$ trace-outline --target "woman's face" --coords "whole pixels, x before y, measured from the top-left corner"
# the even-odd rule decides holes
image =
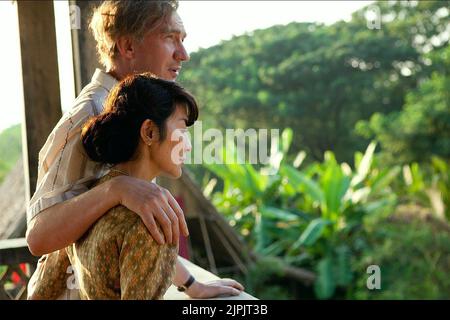
[[[186,153],[191,150],[191,145],[186,125],[187,119],[187,108],[183,105],[178,105],[174,113],[166,120],[166,134],[164,140],[158,142],[158,139],[154,139],[150,149],[150,155],[153,162],[159,170],[160,174],[175,178],[179,178],[182,173],[181,167],[186,159]]]

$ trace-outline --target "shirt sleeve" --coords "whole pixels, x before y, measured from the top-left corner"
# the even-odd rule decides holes
[[[27,208],[27,217],[28,221],[34,218],[40,212],[58,203],[65,201],[78,195],[88,190],[89,186],[104,173],[103,166],[90,160],[85,153],[81,141],[81,129],[84,124],[93,114],[94,107],[92,102],[86,101],[83,104],[64,115],[55,127],[42,148],[39,153],[38,176],[36,190]]]
[[[39,259],[36,270],[29,281],[28,286],[27,298],[34,300],[53,300],[58,298],[66,290],[67,280],[70,275],[69,273],[70,269],[70,261],[66,253],[65,249],[62,249],[43,256]]]
[[[162,299],[166,291],[170,285],[175,271],[175,266],[178,250],[177,246],[168,244],[160,245],[154,241],[142,221],[138,220],[125,235],[123,241],[119,259],[120,273],[121,299]]]

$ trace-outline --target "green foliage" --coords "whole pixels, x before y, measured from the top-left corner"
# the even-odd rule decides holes
[[[302,168],[298,167],[306,156],[302,151],[295,160],[296,166],[290,165],[286,158],[290,141],[289,129],[283,133],[283,142],[272,156],[269,167],[257,169],[248,164],[231,163],[222,165],[207,165],[208,169],[223,180],[223,187],[215,192],[209,190],[213,202],[245,239],[253,250],[268,261],[273,257],[281,258],[286,264],[313,270],[318,274],[313,289],[316,297],[322,299],[337,297],[363,298],[361,282],[368,277],[362,264],[368,254],[380,256],[380,260],[394,258],[389,254],[385,257],[374,244],[375,235],[379,236],[377,241],[389,242],[389,231],[384,230],[384,221],[395,211],[398,203],[409,203],[433,210],[440,209],[448,213],[448,205],[450,169],[448,163],[435,156],[429,166],[419,166],[416,162],[410,165],[385,167],[375,153],[376,144],[371,142],[364,154],[357,152],[354,157],[354,166],[337,162],[332,152],[326,152],[323,162],[314,162]],[[273,284],[275,278],[283,279],[274,262],[271,269],[266,267],[267,277],[252,274],[262,272],[260,267],[252,271],[247,280],[255,286],[254,292],[265,294],[261,288],[285,291]],[[401,292],[405,296],[414,289],[409,285],[412,275],[403,276],[400,269],[393,267],[390,277],[398,276],[400,285],[384,295],[374,297],[394,297]],[[412,242],[402,241],[404,247],[422,241],[418,233],[411,233]],[[443,292],[441,287],[433,292],[424,293],[425,297],[439,296]],[[420,264],[412,254],[404,258],[411,261],[413,265]],[[431,286],[438,276],[429,276],[427,287]],[[449,226],[442,212],[439,220],[442,225]],[[446,249],[440,245],[436,255],[443,256]],[[235,153],[232,148],[223,151],[222,156]],[[274,173],[267,177],[264,172]],[[419,245],[428,246],[428,242]]]
[[[331,223],[329,222],[331,221],[318,218],[310,222],[306,228],[297,241],[293,244],[291,248],[295,250],[302,246],[312,246],[322,235],[326,225]]]
[[[450,162],[433,155],[430,162],[426,163],[421,166],[417,163],[403,166],[403,180],[395,186],[396,192],[402,195],[401,200],[406,203],[415,203],[423,207],[430,208],[433,212],[435,216],[442,220],[450,221]]]
[[[291,142],[289,130],[285,130],[282,135],[283,139],[276,152],[272,154],[269,167],[257,169],[248,164],[230,163],[205,165],[210,171],[223,180],[223,190],[212,194],[213,204],[222,212],[244,237],[257,254],[268,257],[273,256],[283,257],[284,261],[295,266],[317,267],[318,277],[314,288],[318,298],[331,298],[337,287],[345,287],[353,277],[350,262],[354,250],[349,243],[353,233],[358,232],[367,217],[392,211],[397,199],[388,186],[401,170],[396,167],[386,170],[373,170],[375,144],[369,145],[365,154],[356,156],[355,171],[346,164],[338,164],[332,152],[326,152],[324,163],[313,163],[300,171],[286,162],[286,155]],[[222,151],[222,159],[226,160],[226,154],[234,154],[234,148]],[[273,175],[264,175],[268,171]]]
[[[350,162],[355,151],[362,150],[370,138],[362,138],[354,132],[354,126],[360,120],[368,120],[374,113],[387,114],[401,109],[407,93],[416,88],[418,83],[434,69],[436,65],[429,65],[421,54],[427,50],[439,50],[449,42],[436,43],[436,39],[445,29],[449,22],[449,17],[442,14],[448,7],[448,1],[428,1],[418,4],[394,1],[381,1],[376,3],[380,8],[383,17],[382,28],[378,30],[368,30],[364,9],[354,14],[350,22],[339,22],[329,26],[311,23],[294,23],[284,26],[276,26],[234,38],[217,46],[193,53],[180,80],[201,100],[203,108],[202,119],[217,128],[235,127],[294,128],[293,150],[304,149],[315,160],[321,160],[326,150],[332,150],[340,161]]]
[[[0,265],[0,277],[6,272],[7,268],[7,266],[4,266]]]
[[[282,276],[282,272],[280,264],[272,259],[263,257],[255,263],[251,265],[245,279],[242,279],[245,284],[246,291],[261,299],[281,300],[292,299],[292,296],[285,286],[281,285],[277,280]]]
[[[450,291],[450,278],[448,274],[450,267],[450,229],[447,224],[437,221],[432,218],[426,220],[417,218],[417,214],[410,214],[412,218],[404,219],[393,219],[378,221],[376,226],[367,236],[367,248],[359,259],[355,260],[355,269],[361,271],[355,275],[354,287],[350,290],[352,298],[361,299],[447,299]],[[366,280],[368,276],[365,272],[368,265],[379,265],[381,272],[381,290],[368,290],[366,286]],[[408,208],[408,212],[412,213],[415,209]]]
[[[194,54],[181,80],[197,95],[203,106],[202,120],[217,128],[234,127],[295,128],[292,135],[293,152],[307,151],[288,155],[285,147],[272,157],[269,168],[256,168],[246,165],[208,166],[218,179],[218,184],[209,183],[208,192],[216,206],[259,255],[280,257],[288,264],[314,270],[318,275],[313,289],[317,298],[345,297],[361,299],[364,287],[354,288],[355,279],[360,282],[368,275],[361,275],[361,258],[370,250],[395,264],[393,256],[383,256],[373,245],[373,231],[382,232],[383,226],[376,224],[394,212],[398,203],[410,203],[430,209],[443,221],[449,218],[449,96],[448,92],[449,42],[444,33],[449,23],[448,1],[403,2],[399,1],[378,1],[382,17],[381,30],[368,30],[364,8],[354,14],[350,22],[339,22],[330,26],[308,23],[293,23],[286,26],[277,26],[235,38],[218,46]],[[398,287],[390,287],[383,297],[402,295],[409,298],[414,277],[412,273],[403,276],[401,268],[392,267],[391,275],[397,278]],[[360,153],[369,140],[377,140],[380,151],[375,157],[375,144],[371,144],[364,154]],[[415,266],[421,263],[408,251],[405,259]],[[439,296],[425,290],[423,297]],[[430,277],[427,286],[431,287],[437,279]],[[265,169],[276,173],[268,176],[263,174]],[[411,235],[415,242],[420,242],[422,238]],[[442,293],[445,287],[436,287],[436,292]],[[267,281],[261,276],[260,288]],[[440,246],[437,255],[447,248]],[[389,241],[387,236],[379,241]]]
[[[388,264],[392,263],[390,278],[397,278],[398,287],[392,286],[380,297],[417,295],[410,290],[413,272],[403,277],[401,268],[395,268],[395,255],[402,255],[400,248],[389,247],[381,253],[374,244],[374,234],[380,233],[379,243],[389,243],[389,237],[383,232],[384,224],[378,225],[394,212],[399,203],[410,203],[431,209],[445,225],[449,206],[449,92],[449,42],[444,33],[450,21],[448,1],[405,2],[399,1],[378,1],[382,17],[382,29],[368,30],[364,8],[354,14],[350,22],[339,22],[329,26],[311,23],[296,23],[259,30],[194,54],[182,80],[199,98],[203,105],[203,120],[218,128],[233,127],[295,128],[294,132],[285,131],[283,143],[266,168],[257,168],[247,164],[207,165],[208,169],[220,180],[218,184],[209,183],[207,190],[216,206],[260,256],[283,258],[286,263],[316,271],[317,277],[313,290],[317,298],[364,297],[361,270],[361,259],[369,252]],[[427,278],[423,297],[440,296],[448,287],[440,286],[429,290],[442,274]],[[405,258],[413,266],[420,265],[409,242],[402,244],[410,247]],[[422,241],[419,235],[405,232],[402,236],[416,242]],[[375,155],[376,143],[371,143],[364,154],[359,152],[374,138],[381,150]],[[439,242],[437,256],[449,251]],[[292,141],[293,151],[304,150],[296,155],[287,153]],[[424,263],[420,272],[434,269]],[[425,241],[418,245],[428,248],[429,243]],[[223,154],[231,154],[234,150],[224,150]],[[261,284],[267,280],[261,276]]]
[[[421,83],[418,89],[409,93],[406,97],[406,103],[402,111],[385,115],[377,113],[373,115],[369,122],[360,122],[356,130],[367,137],[375,137],[382,145],[385,159],[390,163],[426,162],[432,154],[450,161],[450,79],[447,74],[436,73],[431,74],[431,78]],[[446,55],[450,58],[450,45],[446,50]],[[447,70],[450,70],[450,59],[448,58]]]
[[[0,182],[1,182],[20,157],[22,152],[21,137],[21,128],[20,124],[18,124],[6,129],[0,133]]]

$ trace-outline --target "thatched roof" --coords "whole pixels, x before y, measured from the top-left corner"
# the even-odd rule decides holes
[[[22,158],[20,159],[6,177],[0,186],[0,239],[20,237],[24,235],[26,224],[26,196],[24,184],[24,175]]]

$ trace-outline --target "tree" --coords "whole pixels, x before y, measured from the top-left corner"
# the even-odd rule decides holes
[[[440,66],[440,70],[433,72],[429,79],[422,82],[417,89],[407,95],[405,106],[401,111],[385,115],[378,113],[374,114],[369,122],[362,122],[357,125],[357,131],[366,137],[374,137],[381,143],[385,159],[392,163],[427,162],[433,154],[450,161],[450,95],[449,91],[450,85],[450,46],[429,56],[435,65]]]
[[[386,1],[379,1],[378,5],[384,19],[380,30],[370,30],[364,15],[366,8],[356,12],[350,22],[339,22],[329,26],[312,23],[292,23],[285,26],[276,26],[237,37],[208,49],[204,49],[194,53],[180,80],[197,96],[202,106],[201,118],[210,126],[221,128],[234,127],[257,128],[283,128],[290,127],[294,129],[293,153],[302,148],[317,160],[321,160],[326,150],[333,150],[340,161],[350,162],[356,150],[362,150],[369,141],[354,132],[355,124],[360,120],[368,120],[375,113],[385,114],[401,110],[407,93],[417,88],[418,83],[424,78],[428,77],[431,71],[422,51],[442,48],[448,39],[438,42],[433,37],[440,36],[448,24],[448,17],[443,12],[448,8],[448,1],[434,1],[423,3]],[[429,42],[437,45],[429,49]]]

